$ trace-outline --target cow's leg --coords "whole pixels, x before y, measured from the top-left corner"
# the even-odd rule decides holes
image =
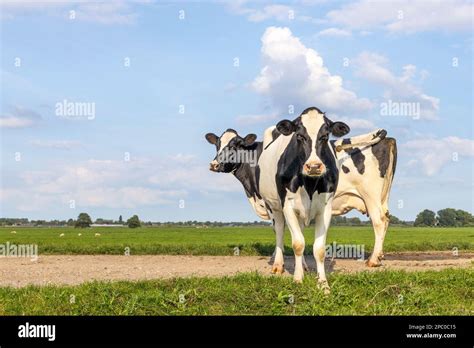
[[[285,219],[291,233],[292,241],[292,246],[294,251],[295,257],[294,280],[296,282],[302,282],[304,275],[303,262],[302,260],[305,247],[305,242],[304,237],[301,231],[300,224],[298,217],[293,209],[287,201],[283,210]]]
[[[381,265],[381,260],[383,256],[383,245],[386,232],[388,225],[388,217],[383,208],[381,204],[373,201],[366,201],[367,208],[373,227],[375,235],[375,242],[372,254],[367,262],[367,266],[372,267],[376,267]]]
[[[329,294],[330,290],[326,277],[325,271],[325,267],[326,241],[327,233],[330,223],[332,215],[332,208],[331,203],[332,199],[330,199],[327,205],[320,210],[316,215],[315,220],[315,241],[313,247],[313,253],[316,261],[318,277],[318,286],[323,290],[325,294]]]
[[[304,271],[308,272],[309,270],[309,268],[305,260],[304,252],[302,258],[303,267]],[[304,236],[304,230],[305,226],[304,221],[303,219],[300,219],[300,227],[301,231],[303,234]]]
[[[384,260],[385,258],[385,256],[383,250],[383,245],[386,233],[387,233],[388,228],[390,219],[390,215],[388,209],[386,209],[385,217],[385,222],[383,235],[383,239],[381,249],[379,256],[379,260]]]
[[[273,227],[275,232],[276,238],[276,246],[274,254],[274,262],[272,268],[272,273],[281,274],[284,272],[284,258],[283,254],[284,250],[284,237],[285,219],[283,213],[278,211],[273,212],[274,225]]]

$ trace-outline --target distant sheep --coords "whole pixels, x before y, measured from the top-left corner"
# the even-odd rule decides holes
[[[60,237],[64,237],[65,235],[66,234],[62,233],[61,232]]]
[[[78,233],[78,236],[82,236],[82,234],[80,233]]]
[[[11,234],[16,234],[18,232],[14,231],[11,231]]]
[[[95,233],[95,237],[98,237],[102,235],[99,233]]]

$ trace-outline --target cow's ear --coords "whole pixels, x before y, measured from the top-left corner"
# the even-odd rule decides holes
[[[218,140],[218,136],[213,133],[207,133],[205,136],[206,140],[211,144],[215,145],[216,144]]]
[[[286,136],[289,135],[295,131],[295,126],[293,122],[289,120],[282,120],[276,125],[276,129],[282,134]]]
[[[330,126],[330,131],[333,135],[337,137],[341,137],[349,133],[350,131],[350,127],[346,124],[342,122],[333,122]]]
[[[257,135],[250,133],[244,137],[244,142],[246,146],[249,146],[253,144],[257,138]]]

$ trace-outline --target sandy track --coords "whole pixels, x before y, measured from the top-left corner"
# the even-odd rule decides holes
[[[215,277],[255,271],[265,275],[270,275],[271,263],[270,257],[260,256],[193,256],[147,255],[124,256],[114,255],[52,255],[40,257],[36,262],[23,258],[0,258],[0,286],[22,287],[31,284],[41,285],[52,284],[64,284],[71,285],[93,280],[137,280],[197,276],[211,276]],[[368,269],[362,261],[344,259],[326,260],[326,267],[329,272],[345,272],[378,271],[386,269],[400,269],[409,271],[430,270],[439,270],[450,267],[459,268],[473,267],[474,253],[461,253],[456,257],[450,252],[406,252],[387,254],[382,267]],[[285,257],[285,275],[291,275],[294,266],[293,257]],[[312,272],[316,269],[314,258],[306,255],[306,260]]]

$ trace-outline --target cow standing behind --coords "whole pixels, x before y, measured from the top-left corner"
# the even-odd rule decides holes
[[[330,143],[336,151],[336,157],[341,166],[338,184],[332,205],[332,216],[343,215],[354,209],[369,216],[373,226],[375,238],[374,249],[367,263],[369,267],[380,266],[383,258],[383,245],[389,222],[390,216],[388,206],[389,196],[396,166],[397,154],[396,139],[386,137],[387,132],[382,128],[370,133],[334,141]],[[283,231],[275,228],[277,241],[274,264],[271,272],[278,273],[283,272]],[[271,126],[265,131],[263,145],[264,149],[277,139],[280,135],[275,126]]]

